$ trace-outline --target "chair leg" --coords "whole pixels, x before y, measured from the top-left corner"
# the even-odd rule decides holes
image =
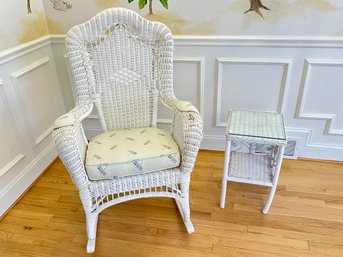
[[[276,186],[273,186],[270,191],[267,202],[265,206],[262,211],[263,214],[267,214],[271,206],[276,190]]]
[[[91,253],[95,251],[96,233],[97,229],[98,217],[99,213],[93,213],[92,203],[92,199],[88,190],[84,189],[79,192],[82,203],[85,211],[86,217],[86,227],[88,239],[87,246],[87,253]]]
[[[195,230],[190,218],[190,214],[189,197],[189,181],[185,182],[182,182],[181,185],[182,199],[176,199],[176,203],[178,207],[180,213],[183,220],[188,233],[190,234],[194,232]]]
[[[98,218],[98,213],[87,213],[86,215],[87,233],[88,238],[87,249],[87,253],[93,253],[95,250],[96,235]]]

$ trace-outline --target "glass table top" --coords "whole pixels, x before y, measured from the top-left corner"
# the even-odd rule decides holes
[[[251,137],[272,139],[279,140],[286,140],[286,136],[284,124],[283,115],[279,113],[271,112],[243,111],[245,110],[229,110],[228,123],[226,134],[230,135],[245,136]]]

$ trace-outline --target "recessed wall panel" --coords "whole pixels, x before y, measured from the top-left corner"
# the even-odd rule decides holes
[[[57,99],[56,90],[54,87],[55,83],[49,76],[51,73],[49,64],[50,60],[47,56],[15,72],[11,75],[14,89],[17,95],[21,110],[25,120],[28,132],[34,146],[39,144],[50,133],[52,124],[59,114],[57,108]]]
[[[0,177],[6,173],[18,163],[24,156],[23,152],[19,151],[21,142],[22,143],[18,137],[15,132],[17,131],[13,122],[13,118],[4,93],[2,81],[0,79],[0,122],[1,126],[0,133],[0,140],[2,147],[0,147]]]
[[[174,78],[174,91],[175,95],[179,100],[191,102],[200,112],[202,105],[201,101],[202,97],[203,81],[203,62],[202,58],[189,58],[176,58],[174,61]],[[165,122],[172,118],[172,111],[166,107],[159,103],[158,113],[158,117],[160,121]]]
[[[334,119],[333,130],[343,130],[343,62],[335,65],[331,63],[320,62],[309,63],[310,67],[307,77],[306,87],[302,99],[302,111],[306,116],[311,114],[315,116],[324,118],[333,115]]]

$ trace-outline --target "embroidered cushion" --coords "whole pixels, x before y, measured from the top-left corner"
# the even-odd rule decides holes
[[[90,180],[112,179],[113,178],[134,175],[167,169],[179,166],[180,162],[180,155],[178,147],[170,133],[160,129],[154,128],[146,127],[142,128],[118,130],[103,133],[93,138],[89,143],[86,156],[86,170]]]

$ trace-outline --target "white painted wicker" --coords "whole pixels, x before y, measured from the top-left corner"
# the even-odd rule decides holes
[[[266,204],[262,211],[265,215],[268,212],[275,194],[281,167],[284,150],[286,143],[286,133],[282,114],[270,112],[243,111],[238,110],[229,111],[226,133],[226,145],[222,185],[221,203],[220,204],[221,208],[225,208],[225,202],[227,186],[227,181],[252,184],[271,187],[270,193]],[[248,152],[233,151],[231,144],[238,141],[246,143],[250,146]],[[267,145],[269,150],[263,153],[256,153],[256,144]]]
[[[188,109],[176,107],[181,103],[174,95],[173,86],[173,39],[170,30],[163,24],[146,20],[134,12],[123,8],[112,8],[104,11],[82,24],[73,27],[68,33],[66,39],[66,48],[76,86],[77,102],[74,109],[57,119],[54,126],[53,137],[59,155],[79,191],[86,215],[88,240],[87,251],[92,253],[95,249],[96,230],[98,215],[102,210],[115,204],[130,200],[147,197],[169,197],[175,199],[188,232],[192,233],[194,229],[190,219],[189,198],[189,190],[190,174],[193,168],[202,138],[202,120],[198,112],[190,105]],[[92,181],[88,179],[84,164],[87,147],[87,141],[81,123],[92,111],[95,105],[103,131],[119,129],[156,126],[157,106],[158,98],[174,112],[172,128],[172,135],[178,146],[181,153],[181,163],[179,167],[167,170],[108,180]]]
[[[283,117],[282,114],[273,112],[262,112],[254,111],[236,110],[232,110],[234,111],[229,111],[227,125],[226,134],[225,132],[226,138],[232,141],[245,141],[251,143],[261,144],[282,145],[286,145],[286,135]]]
[[[227,180],[237,182],[244,183],[248,183],[266,186],[272,186],[273,177],[272,170],[272,165],[270,164],[270,160],[269,156],[260,154],[255,154],[236,152],[231,152],[230,163],[229,167],[228,172]]]

